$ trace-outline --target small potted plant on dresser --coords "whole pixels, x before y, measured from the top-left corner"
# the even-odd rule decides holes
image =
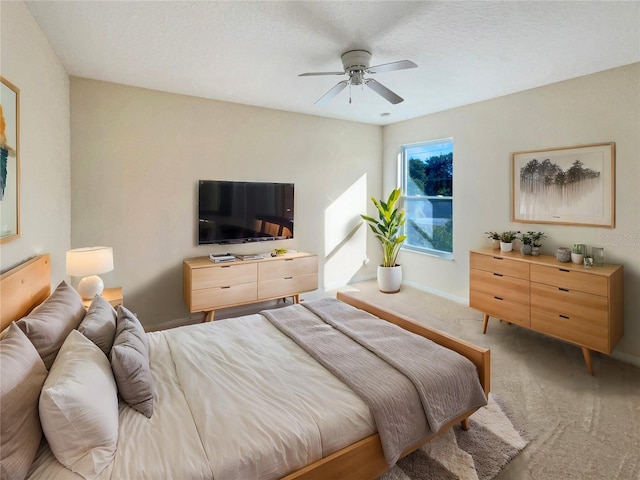
[[[529,231],[518,235],[518,237],[521,241],[520,251],[522,255],[532,255],[532,243],[533,241]]]
[[[492,247],[495,251],[496,250],[500,249],[500,233],[496,232],[492,232],[490,230],[489,232],[485,232],[485,233],[492,242]]]
[[[378,219],[364,215],[360,215],[369,225],[376,238],[380,241],[383,252],[383,264],[379,265],[377,271],[378,287],[384,293],[394,293],[399,291],[402,279],[402,273],[401,266],[396,263],[399,251],[407,235],[400,235],[402,226],[405,222],[405,212],[396,206],[401,194],[400,188],[392,190],[386,202],[373,198],[371,199],[378,211]]]
[[[541,239],[547,238],[544,232],[538,232],[528,231],[527,233],[530,237],[532,242],[531,255],[534,256],[538,256],[540,252],[540,247],[542,246]]]
[[[506,231],[501,233],[500,238],[500,250],[506,252],[512,251],[513,246],[513,242],[517,237],[518,232],[510,231]]]

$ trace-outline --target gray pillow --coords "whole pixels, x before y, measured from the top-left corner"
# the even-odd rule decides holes
[[[33,344],[44,362],[47,370],[51,367],[59,350],[69,333],[79,325],[86,313],[80,296],[77,291],[63,280],[52,294],[38,308],[16,323]]]
[[[115,339],[117,314],[115,310],[108,301],[100,295],[96,295],[93,300],[84,318],[78,327],[78,331],[84,335],[100,348],[108,358]]]
[[[2,406],[0,416],[0,478],[9,480],[24,479],[35,457],[41,440],[42,434],[38,410],[38,402],[41,389],[47,376],[47,370],[34,346],[16,324],[12,323],[9,327],[6,335],[0,342],[0,402]]]
[[[128,405],[150,418],[153,412],[153,384],[149,361],[147,337],[141,324],[132,312],[120,305],[117,311],[117,317],[116,334],[113,346],[111,350],[111,365],[120,396]]]

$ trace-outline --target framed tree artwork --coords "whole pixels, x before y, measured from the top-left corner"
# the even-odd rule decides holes
[[[18,238],[19,234],[19,99],[19,89],[3,77],[0,77],[1,82],[0,99],[0,244]]]
[[[513,222],[565,224],[606,227],[611,228],[615,227],[615,143],[602,143],[596,144],[512,153],[512,218]]]

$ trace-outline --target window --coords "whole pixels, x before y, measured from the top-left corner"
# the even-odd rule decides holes
[[[401,175],[403,202],[406,213],[405,231],[407,238],[403,247],[407,249],[427,253],[445,258],[452,258],[453,246],[453,219],[452,215],[453,183],[453,138],[402,146]]]

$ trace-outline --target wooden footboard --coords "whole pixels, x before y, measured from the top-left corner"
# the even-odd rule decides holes
[[[374,434],[283,478],[283,480],[322,480],[333,478],[344,480],[362,480],[369,479],[373,480],[387,471],[387,467],[379,435]],[[490,389],[490,350],[478,347],[472,344],[435,329],[425,326],[405,316],[372,304],[345,292],[339,292],[336,297],[342,301],[426,338],[457,352],[466,357],[477,367],[480,382],[483,387],[486,397]],[[474,409],[453,420],[438,431],[404,452],[402,456],[406,456],[458,423],[468,426],[468,417],[476,411]]]

